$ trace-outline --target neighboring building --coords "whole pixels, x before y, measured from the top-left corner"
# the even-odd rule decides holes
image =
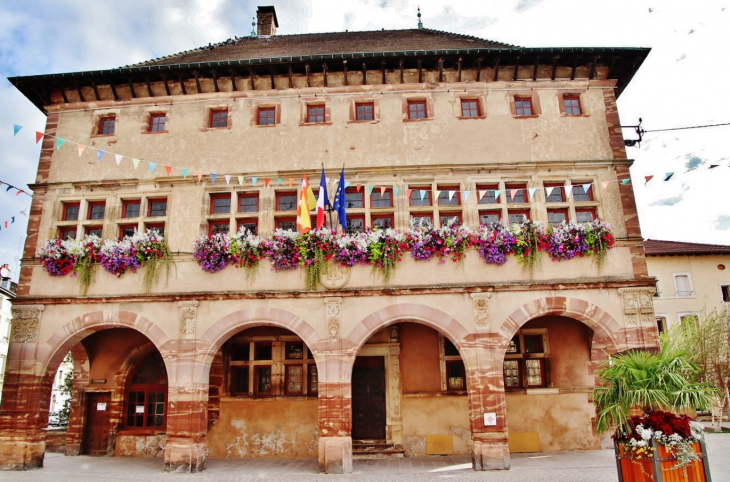
[[[59,411],[64,408],[65,401],[70,398],[70,394],[63,393],[63,389],[66,376],[70,373],[73,373],[74,367],[73,361],[64,359],[57,371],[53,381],[49,409],[49,413],[54,414],[58,414]]]
[[[2,399],[2,390],[4,381],[7,357],[8,353],[12,314],[12,302],[16,296],[17,284],[10,279],[10,273],[6,265],[1,265],[2,276],[0,279],[0,404]]]
[[[36,181],[15,314],[23,314],[22,331],[10,341],[19,345],[8,365],[14,384],[6,386],[0,421],[0,464],[6,468],[41,467],[51,380],[67,351],[72,351],[75,363],[73,408],[66,438],[66,452],[163,457],[166,471],[202,471],[207,457],[318,457],[324,472],[351,472],[353,453],[383,449],[385,455],[424,454],[432,448],[472,454],[476,470],[508,468],[510,449],[548,451],[599,448],[590,396],[597,368],[610,354],[633,348],[656,348],[657,334],[652,307],[653,281],[648,277],[632,187],[623,181],[631,176],[615,102],[650,51],[642,48],[523,48],[463,35],[425,29],[273,36],[278,20],[272,6],[259,8],[259,37],[240,38],[119,69],[13,78],[11,82],[49,116]],[[331,268],[318,290],[304,291],[302,271],[272,272],[266,260],[252,283],[232,266],[214,274],[204,272],[189,254],[196,236],[248,227],[263,235],[293,226],[302,171],[317,185],[321,166],[336,180],[344,163],[348,182],[348,219],[353,230],[376,226],[407,230],[412,216],[440,225],[455,221],[473,227],[493,221],[581,222],[599,217],[612,224],[617,241],[601,271],[588,257],[552,264],[547,256],[532,276],[511,257],[503,266],[487,265],[472,251],[463,264],[413,261],[407,254],[387,286],[367,267]],[[135,229],[162,229],[175,257],[176,272],[145,295],[141,273],[116,277],[100,270],[85,297],[71,277],[50,277],[34,256],[47,239],[95,233],[114,239]],[[101,163],[90,149],[81,155],[73,142],[108,152]],[[134,166],[133,158],[157,163],[157,170]],[[117,166],[111,153],[125,156]]]
[[[730,246],[655,240],[648,239],[644,241],[649,276],[656,279],[656,293],[654,299],[655,314],[659,331],[663,332],[686,317],[692,317],[705,310],[709,312],[715,309],[719,310],[730,302]]]

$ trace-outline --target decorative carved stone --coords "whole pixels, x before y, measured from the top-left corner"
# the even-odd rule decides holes
[[[397,323],[396,325],[391,325],[389,328],[390,338],[390,342],[398,342],[399,338],[399,331]]]
[[[38,336],[40,325],[40,319],[41,313],[44,309],[44,305],[18,305],[12,307],[11,338],[11,343],[36,343],[38,340]]]
[[[390,399],[391,417],[396,418],[401,418],[401,408],[400,404],[401,400],[401,388],[400,373],[401,373],[399,361],[400,347],[391,347],[389,351],[389,356],[387,357],[389,365],[388,370],[388,376]]]
[[[191,301],[182,301],[177,303],[180,309],[180,333],[183,335],[194,335],[195,333],[197,316],[197,308],[200,303],[196,300]]]
[[[627,325],[654,325],[655,319],[653,304],[653,296],[655,292],[655,288],[651,287],[641,287],[639,288],[621,288],[618,290],[621,297],[624,309],[625,320]]]
[[[489,308],[489,298],[491,297],[491,293],[474,293],[470,294],[473,300],[473,307],[476,327],[486,327],[490,325],[491,318]]]
[[[320,283],[325,289],[332,290],[343,288],[349,281],[351,273],[351,268],[349,267],[342,266],[336,263],[329,263],[328,268],[326,273],[320,276]]]
[[[326,306],[326,325],[329,339],[335,340],[340,338],[341,326],[341,306],[342,298],[338,297],[327,297],[323,299]]]

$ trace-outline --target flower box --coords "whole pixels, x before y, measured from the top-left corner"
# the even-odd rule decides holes
[[[700,458],[694,460],[685,466],[677,468],[677,458],[664,446],[652,440],[650,446],[641,453],[631,450],[620,444],[614,443],[619,482],[677,482],[681,481],[696,482],[711,482],[711,478],[706,449],[704,442],[692,443],[695,454],[700,454]]]

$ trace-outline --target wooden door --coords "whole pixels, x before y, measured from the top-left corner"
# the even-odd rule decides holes
[[[86,423],[84,437],[84,453],[91,455],[106,455],[111,427],[110,422],[110,393],[88,393],[88,401]]]
[[[352,439],[371,439],[384,440],[386,429],[385,377],[384,362],[384,357],[357,357],[353,368],[352,383],[352,411],[353,415],[352,432]]]

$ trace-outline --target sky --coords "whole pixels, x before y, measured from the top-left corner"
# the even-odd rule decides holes
[[[703,0],[691,2],[675,0],[333,0],[126,0],[123,8],[111,1],[65,0],[26,0],[19,2],[1,0],[0,9],[0,180],[25,190],[34,181],[40,146],[35,144],[35,131],[44,131],[46,117],[9,83],[6,77],[104,69],[122,66],[250,34],[252,20],[258,4],[275,5],[279,22],[278,34],[415,28],[420,5],[424,27],[475,36],[526,47],[649,47],[653,50],[617,103],[622,125],[635,125],[641,117],[646,131],[730,122],[730,98],[725,91],[728,71],[725,51],[730,44],[730,0]],[[730,126],[647,133],[640,147],[627,147],[628,158],[635,160],[631,173],[644,238],[730,245],[730,196],[721,194],[730,188]],[[30,197],[0,187],[0,264],[8,263],[16,280],[19,243],[23,241],[28,218],[19,213],[31,204]],[[15,137],[13,124],[24,126]],[[6,229],[3,223],[15,216],[15,221]],[[635,137],[630,129],[624,132],[626,139]],[[676,174],[667,182],[663,180],[670,171]],[[650,175],[656,176],[646,184],[644,178]]]

